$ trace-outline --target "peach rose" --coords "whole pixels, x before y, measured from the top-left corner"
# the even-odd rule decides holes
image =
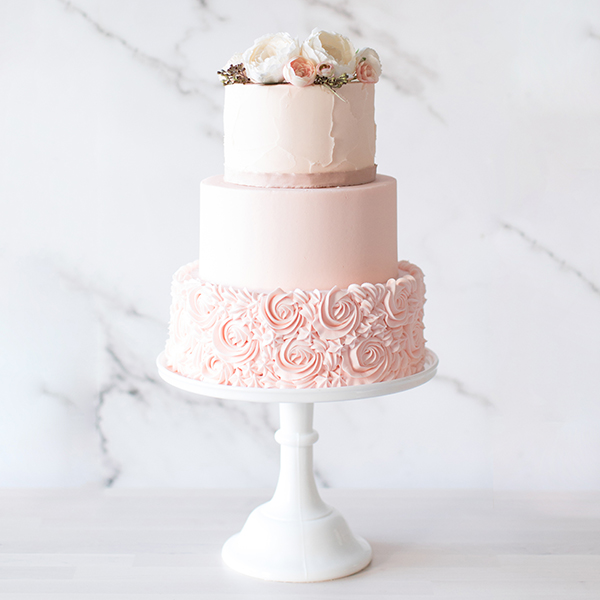
[[[286,64],[283,69],[283,74],[284,80],[295,86],[304,87],[313,84],[317,73],[316,70],[316,64],[311,60],[304,57],[296,57]]]

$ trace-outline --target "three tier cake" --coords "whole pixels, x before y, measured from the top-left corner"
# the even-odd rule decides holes
[[[374,86],[382,70],[376,52],[368,48],[356,52],[348,39],[338,34],[315,30],[303,44],[283,33],[264,36],[242,55],[235,55],[219,74],[225,84],[224,129],[225,175],[210,177],[200,184],[200,259],[179,269],[173,279],[170,329],[165,354],[167,368],[184,376],[206,382],[235,386],[271,388],[318,388],[374,383],[401,378],[422,371],[425,359],[423,328],[424,283],[421,269],[397,258],[397,206],[395,178],[376,174],[375,153]]]

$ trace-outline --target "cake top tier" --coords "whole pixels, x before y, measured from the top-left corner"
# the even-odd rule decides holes
[[[244,53],[234,55],[219,75],[226,88],[224,121],[225,145],[225,181],[232,183],[264,187],[329,187],[367,183],[375,179],[375,133],[373,84],[380,78],[381,67],[377,53],[369,47],[356,51],[350,41],[340,34],[316,30],[302,43],[285,33],[271,34],[261,37]]]

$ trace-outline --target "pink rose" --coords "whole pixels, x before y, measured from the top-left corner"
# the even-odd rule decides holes
[[[316,76],[316,64],[311,60],[301,56],[290,60],[283,68],[283,74],[284,80],[295,86],[304,87],[313,84]]]
[[[165,349],[165,359],[167,367],[171,370],[188,376],[188,366],[189,366],[192,349],[191,345],[187,348],[182,347],[182,345],[174,341],[171,336],[167,341]]]
[[[397,368],[398,359],[393,354],[390,347],[377,338],[371,337],[360,340],[357,344],[345,348],[342,357],[342,368],[347,380],[348,385],[373,383],[387,380]]]
[[[231,385],[230,378],[234,370],[232,366],[214,354],[209,354],[205,353],[202,358],[199,364],[199,369],[202,380],[211,383],[227,385]]]
[[[300,387],[312,385],[316,377],[320,375],[323,367],[325,346],[322,342],[316,341],[312,344],[310,340],[301,340],[294,338],[289,338],[277,351],[274,358],[274,372],[280,379],[281,387]]]
[[[327,339],[338,339],[352,332],[358,325],[360,321],[360,312],[351,294],[334,286],[325,296],[321,298],[318,310],[318,320],[314,322],[314,327],[322,338]]]
[[[205,330],[211,328],[215,323],[218,317],[220,304],[222,300],[209,285],[205,284],[192,287],[189,291],[187,297],[188,312],[192,320],[200,329]]]
[[[422,365],[425,355],[425,340],[423,332],[424,328],[421,319],[405,327],[402,340],[410,361],[414,366]],[[419,369],[415,369],[414,373]]]
[[[356,60],[356,76],[359,81],[363,83],[376,83],[379,79],[382,71],[379,57],[376,51],[370,48],[363,48],[357,53]]]
[[[170,324],[169,327],[170,337],[177,346],[180,352],[185,352],[190,350],[194,341],[193,328],[193,324],[185,307],[171,306]]]
[[[407,261],[401,261],[398,263],[399,277],[407,273],[413,277],[414,277],[417,284],[417,297],[419,298],[420,302],[424,296],[425,292],[424,276],[422,270],[417,266],[412,264]]]
[[[415,279],[410,275],[406,275],[398,280],[391,279],[386,283],[387,291],[383,301],[386,311],[386,318],[388,325],[392,328],[398,328],[406,325],[415,320],[416,313],[419,309],[419,303],[416,297],[417,283]]]
[[[352,284],[348,287],[348,291],[351,292],[357,303],[360,307],[364,315],[371,313],[380,303],[387,290],[385,284],[377,283],[379,284],[365,283],[360,285]]]
[[[194,263],[189,263],[179,268],[175,273],[173,277],[173,283],[176,287],[177,290],[179,290],[181,284],[185,283],[193,276],[197,275],[197,262],[192,262]]]
[[[266,323],[276,336],[288,336],[296,333],[303,324],[305,320],[303,316],[301,306],[295,301],[293,292],[284,293],[280,288],[262,297],[260,302],[259,315]]]
[[[224,319],[216,324],[213,330],[213,343],[218,356],[223,360],[230,364],[239,364],[251,361],[256,357],[259,351],[259,346],[257,341],[252,338],[251,330],[245,323],[235,319]]]

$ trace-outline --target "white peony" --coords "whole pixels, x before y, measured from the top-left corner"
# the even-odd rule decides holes
[[[274,34],[268,34],[256,40],[253,46],[246,50],[242,56],[247,75],[252,82],[262,84],[280,83],[284,81],[283,68],[294,58],[300,55],[300,49],[299,42],[286,33],[282,32]]]
[[[345,73],[352,75],[355,70],[355,50],[350,40],[343,35],[331,32],[314,29],[302,46],[302,55],[319,65],[319,73],[325,70],[325,65],[331,65],[333,68],[333,73],[337,78]]]

